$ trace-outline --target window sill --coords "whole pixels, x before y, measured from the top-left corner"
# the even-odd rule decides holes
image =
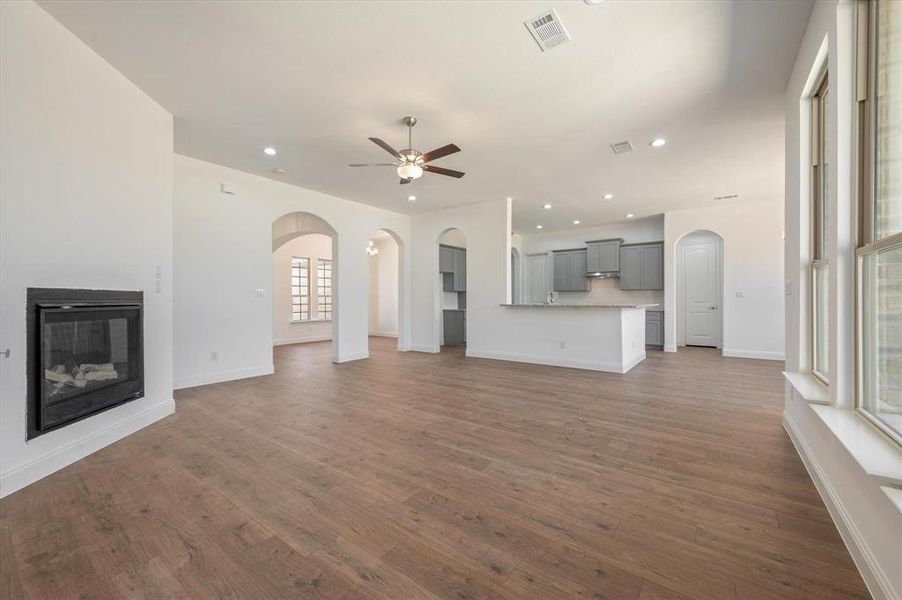
[[[829,406],[830,404],[829,393],[829,389],[825,384],[810,373],[796,372],[791,372],[785,371],[784,376],[798,394],[808,403]]]
[[[303,324],[318,323],[331,322],[333,319],[309,319],[307,320],[290,320],[289,323],[293,325],[294,324]]]
[[[902,514],[902,490],[886,486],[881,486],[881,489],[884,493],[896,507],[898,511]]]
[[[832,406],[814,405],[812,409],[862,469],[883,486],[894,488],[902,488],[902,449],[883,434],[872,424],[852,410],[844,410]],[[899,506],[897,497],[894,501]]]

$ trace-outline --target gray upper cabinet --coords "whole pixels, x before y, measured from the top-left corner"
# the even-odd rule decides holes
[[[553,290],[558,291],[589,291],[589,281],[586,275],[588,255],[587,249],[554,251],[553,278]]]
[[[653,242],[640,244],[627,244],[621,245],[619,253],[620,263],[620,290],[663,290],[663,242]]]
[[[443,290],[447,292],[466,292],[466,249],[451,246],[439,245],[439,271],[443,276]]]
[[[439,245],[439,271],[443,273],[452,273],[454,270],[454,260],[455,248]]]
[[[617,273],[620,269],[620,247],[624,239],[621,238],[592,241],[586,242],[587,246],[587,273]]]
[[[565,252],[554,252],[553,277],[553,290],[558,291],[569,291],[570,274],[569,265],[569,255]]]
[[[453,291],[458,292],[466,292],[466,250],[454,248],[454,255],[453,286]]]

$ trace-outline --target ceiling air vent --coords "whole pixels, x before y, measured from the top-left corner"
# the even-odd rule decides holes
[[[732,194],[728,195],[715,196],[713,200],[726,200],[738,198],[740,196],[737,194]]]
[[[629,139],[624,141],[618,142],[610,145],[611,148],[614,154],[622,154],[630,152],[634,149]]]
[[[524,23],[541,49],[545,51],[568,41],[571,39],[559,17],[556,11],[553,9],[541,15]]]

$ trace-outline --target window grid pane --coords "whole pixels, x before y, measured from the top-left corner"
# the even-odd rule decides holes
[[[332,261],[329,259],[318,259],[317,270],[317,306],[318,318],[329,321],[332,317]]]
[[[874,148],[875,162],[875,203],[874,210],[876,240],[902,231],[902,3],[882,1],[877,4],[876,75],[875,105],[876,115]]]
[[[812,223],[811,235],[812,243],[812,261],[810,267],[810,303],[809,307],[811,339],[811,370],[820,379],[826,383],[829,379],[828,358],[829,330],[828,326],[829,234],[830,227],[827,209],[829,205],[830,151],[829,146],[830,132],[828,79],[826,75],[812,100],[812,112],[817,117],[812,128],[812,201],[811,205]]]
[[[301,257],[291,257],[291,321],[310,321],[309,296],[310,292],[309,281],[309,258]]]
[[[861,277],[863,318],[862,326],[862,409],[902,437],[902,244],[885,250],[872,252],[863,256]]]

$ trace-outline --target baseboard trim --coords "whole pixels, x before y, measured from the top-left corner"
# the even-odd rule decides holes
[[[112,424],[89,435],[34,459],[24,464],[0,474],[0,498],[7,496],[131,434],[175,412],[175,399],[168,398],[125,420]]]
[[[816,457],[801,435],[793,418],[787,411],[783,414],[783,426],[793,444],[829,513],[870,593],[877,600],[888,600],[899,597],[894,593],[889,577],[881,569],[867,543],[856,526],[848,510],[826,476]]]
[[[619,374],[625,372],[622,365],[618,363],[609,363],[598,361],[591,361],[551,356],[531,355],[473,349],[468,347],[465,353],[467,357],[481,358],[488,359],[562,367],[617,373]]]
[[[665,344],[663,348],[664,353],[665,352],[669,352],[673,353],[677,351],[677,345]]]
[[[722,349],[722,356],[726,357],[745,358],[767,360],[774,360],[785,361],[785,354],[782,352],[762,351],[752,350],[730,349]]]
[[[620,373],[626,373],[646,359],[646,353],[643,351],[641,355],[626,365]]]
[[[395,332],[386,331],[388,332],[371,332],[367,335],[374,337],[397,338],[399,333]]]
[[[411,345],[408,347],[408,351],[420,352],[431,353],[439,353],[440,351],[439,347],[429,346],[425,346]]]
[[[258,365],[258,366],[239,369],[209,373],[176,378],[174,381],[174,390],[183,389],[253,377],[269,375],[274,373],[274,364]]]
[[[273,340],[273,346],[289,345],[302,343],[315,342],[332,341],[332,335],[324,335],[322,336],[314,336],[298,338],[282,338]]]
[[[340,355],[333,359],[333,363],[338,363],[338,364],[360,360],[369,358],[369,354],[368,351],[360,351],[358,352],[348,353]]]

